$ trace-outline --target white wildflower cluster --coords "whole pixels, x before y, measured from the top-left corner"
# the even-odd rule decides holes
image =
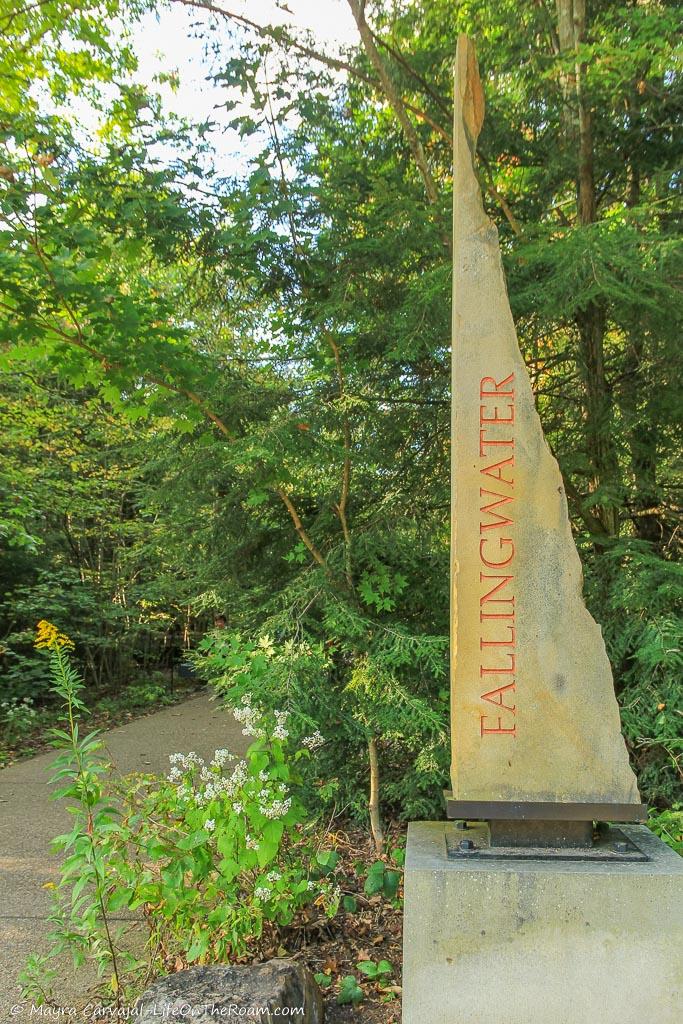
[[[303,738],[302,745],[310,751],[314,751],[324,744],[326,741],[318,729],[311,735]]]
[[[205,761],[193,751],[187,754],[175,753],[168,756],[172,767],[167,777],[170,782],[177,783],[181,781],[187,773],[194,773],[198,770],[201,772],[206,770]],[[181,789],[188,789],[185,784]]]
[[[255,898],[265,900],[269,899],[271,895],[271,891],[267,888],[261,886],[254,888],[254,894]]]
[[[17,725],[28,724],[35,718],[37,713],[32,704],[31,698],[25,697],[20,700],[17,698],[0,702],[0,718],[10,725]]]
[[[222,748],[216,750],[214,756],[212,763],[214,765],[219,769],[224,767],[227,762],[235,759],[235,756],[227,749]]]
[[[274,883],[280,880],[283,876],[277,871],[273,870],[268,873],[266,877],[269,882]]]
[[[258,805],[259,812],[268,819],[276,819],[284,816],[291,807],[292,802],[287,785],[283,782],[277,782],[269,780],[269,784],[263,785],[255,795]]]
[[[233,715],[243,726],[243,735],[258,738],[266,738],[266,732],[260,723],[263,714],[252,706],[252,698],[249,693],[242,696],[242,704],[233,710]],[[277,710],[274,713],[276,721],[276,725],[272,733],[272,739],[285,740],[289,735],[286,725],[289,716],[289,712]]]
[[[289,716],[288,712],[284,711],[276,711],[274,712],[277,724],[273,732],[273,738],[280,740],[288,739],[289,733],[285,726]]]
[[[242,734],[246,736],[252,736],[256,738],[265,738],[265,730],[256,724],[261,716],[259,711],[251,707],[251,695],[244,695],[242,699],[242,705],[232,710],[233,714],[237,721],[243,724]]]
[[[215,830],[215,819],[209,819],[205,822],[204,827],[207,831],[211,832]]]
[[[245,761],[238,761],[229,777],[221,774],[227,762],[234,760],[234,756],[226,749],[215,750],[214,758],[208,764],[192,750],[189,754],[175,753],[169,756],[172,767],[167,777],[169,781],[177,786],[178,796],[181,800],[193,799],[199,807],[223,795],[230,797],[237,794],[248,778],[248,768]],[[243,804],[236,800],[235,807],[236,813],[243,813]]]
[[[248,775],[248,767],[246,761],[242,760],[241,759],[235,767],[230,777],[233,789],[240,787],[247,781]]]
[[[186,754],[180,753],[174,753],[169,756],[169,762],[174,766],[174,770],[182,772],[186,772],[191,771],[198,767],[202,768],[205,764],[204,760],[200,757],[193,750]]]
[[[224,794],[231,797],[241,788],[247,779],[248,773],[246,762],[239,761],[230,776],[226,777],[214,772],[209,773],[209,781],[199,795],[199,803],[206,803]],[[242,808],[240,804],[240,812]]]
[[[280,818],[287,814],[291,806],[291,798],[283,799],[276,799],[269,805],[262,804],[259,807],[260,812],[268,819],[275,819]]]

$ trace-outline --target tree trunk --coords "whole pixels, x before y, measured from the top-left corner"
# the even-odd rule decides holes
[[[428,202],[439,210],[439,190],[430,169],[425,151],[419,136],[409,116],[405,105],[377,48],[373,34],[365,18],[365,0],[347,0],[357,26],[364,49],[369,60],[376,72],[384,94],[400,125],[414,161],[423,183]],[[452,253],[452,240],[450,231],[443,231],[441,237],[445,248]]]
[[[623,372],[622,388],[622,408],[627,428],[627,436],[633,480],[632,498],[628,508],[637,538],[654,544],[662,554],[671,542],[676,524],[673,516],[668,520],[662,507],[657,476],[657,454],[658,432],[654,412],[650,412],[650,396],[647,392],[647,385],[641,376],[645,339],[632,334],[630,338],[629,351]]]
[[[587,451],[592,469],[590,489],[593,493],[601,487],[612,485],[616,488],[619,480],[619,470],[613,435],[613,415],[611,391],[606,377],[604,357],[605,309],[598,303],[590,303],[576,318],[579,332],[582,368],[585,391],[585,424]],[[596,513],[606,536],[613,537],[618,534],[619,524],[618,511],[614,506],[603,501],[596,508]]]
[[[605,368],[604,345],[607,317],[604,303],[598,299],[591,302],[575,316],[579,339],[579,363],[584,380],[585,398],[584,412],[587,453],[592,469],[590,488],[592,492],[606,487],[614,492],[620,490],[620,474],[613,434],[613,402]],[[586,0],[556,0],[560,51],[565,54],[573,50],[576,54],[573,70],[563,77],[563,89],[568,106],[566,128],[570,141],[576,148],[577,214],[579,226],[588,228],[598,219],[594,175],[592,114],[586,91],[586,65],[580,59],[579,48],[584,39],[586,30]],[[619,535],[619,518],[612,496],[595,507],[595,513],[607,538]]]
[[[384,838],[381,824],[379,794],[379,787],[380,781],[377,742],[376,737],[371,737],[368,742],[370,777],[369,809],[371,829],[377,854],[380,857],[384,851]]]

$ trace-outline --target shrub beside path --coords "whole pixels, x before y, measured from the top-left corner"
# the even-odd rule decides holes
[[[50,752],[0,771],[0,1022],[21,1024],[42,1019],[39,1011],[30,1014],[29,1005],[12,1014],[12,1007],[21,1004],[17,976],[29,954],[45,951],[50,907],[49,884],[58,881],[58,858],[49,852],[52,837],[70,830],[71,818],[60,804],[50,799],[49,766],[57,754]],[[110,759],[121,775],[129,772],[166,773],[169,768],[168,754],[193,750],[203,757],[210,758],[216,748],[227,748],[237,754],[245,753],[248,742],[242,734],[242,726],[205,694],[101,734]],[[65,1007],[82,1005],[86,987],[69,962],[64,962],[63,976],[57,989],[57,1001]],[[61,1019],[83,1021],[81,1014]]]

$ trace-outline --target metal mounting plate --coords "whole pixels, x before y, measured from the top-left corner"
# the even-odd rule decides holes
[[[445,789],[444,794],[448,819],[454,819],[572,821],[600,821],[633,822],[647,821],[647,804],[592,803],[567,802],[507,801],[475,801],[454,799],[451,791]]]
[[[465,829],[446,828],[446,846],[448,859],[481,861],[493,859],[567,861],[596,861],[617,863],[646,862],[651,859],[620,828],[599,829],[592,845],[583,847],[503,846],[492,846],[489,825],[485,822],[465,822]]]

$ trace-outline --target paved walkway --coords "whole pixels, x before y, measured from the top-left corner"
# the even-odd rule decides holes
[[[56,755],[50,752],[0,771],[0,1022],[20,1024],[41,1019],[38,1014],[30,1015],[29,1007],[11,1014],[11,1008],[21,1003],[16,977],[29,954],[44,950],[50,899],[44,884],[57,880],[57,858],[49,853],[51,838],[70,829],[71,819],[60,804],[51,800],[47,769]],[[193,750],[205,757],[210,757],[216,748],[226,747],[238,754],[244,753],[246,742],[236,721],[206,696],[201,696],[111,730],[104,737],[112,761],[122,773],[137,771],[163,773],[169,769],[168,754]],[[66,962],[58,993],[59,1002],[65,1006],[81,1004],[84,996],[84,982]]]

